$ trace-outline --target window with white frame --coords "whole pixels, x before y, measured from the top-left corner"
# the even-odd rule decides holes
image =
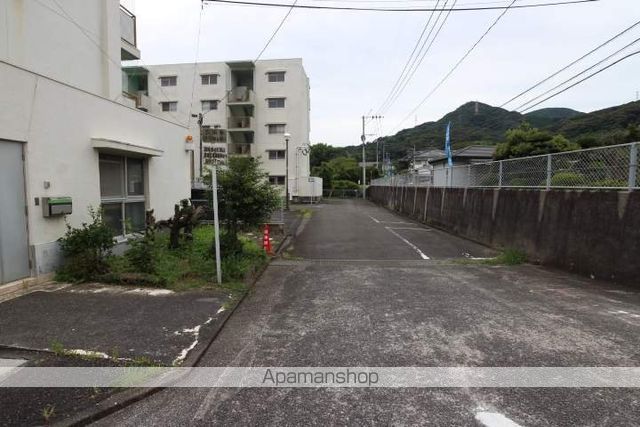
[[[268,108],[285,108],[285,98],[267,98],[267,102]]]
[[[284,82],[285,80],[285,72],[283,71],[279,71],[275,72],[267,72],[268,83],[269,82]]]
[[[281,176],[277,175],[279,176],[269,176],[269,183],[273,185],[284,185],[285,183],[285,176]]]
[[[217,110],[218,108],[218,100],[203,100],[201,101],[202,105],[202,112],[205,113],[213,110]]]
[[[269,160],[280,160],[285,159],[286,155],[286,154],[285,150],[271,150],[267,153],[269,153]]]
[[[161,102],[161,107],[163,112],[173,112],[177,111],[177,101],[168,101],[166,102]]]
[[[217,74],[202,74],[201,77],[201,84],[204,85],[215,85],[217,84],[218,76]]]
[[[286,125],[284,124],[268,124],[268,133],[271,134],[284,134],[285,132]]]
[[[160,79],[160,83],[162,87],[177,86],[177,76],[162,76],[158,79]]]
[[[100,189],[101,195],[101,206],[105,223],[114,230],[115,235],[124,235],[129,233],[143,230],[145,226],[146,197],[145,190],[145,159],[129,157],[101,154],[99,158]]]

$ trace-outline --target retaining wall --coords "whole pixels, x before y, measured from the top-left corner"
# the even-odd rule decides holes
[[[376,203],[430,225],[441,228],[463,237],[497,248],[516,248],[525,251],[532,261],[589,276],[632,284],[640,287],[640,191],[606,191],[499,189],[430,188],[373,186],[367,189],[369,199]]]

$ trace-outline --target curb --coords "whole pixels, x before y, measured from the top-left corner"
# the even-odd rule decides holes
[[[83,411],[67,419],[52,424],[59,427],[84,426],[106,417],[135,403],[153,395],[167,388],[165,387],[157,387],[153,388],[131,389],[117,393],[96,404],[94,408]],[[234,304],[230,309],[223,312],[222,318],[216,323],[214,331],[206,345],[200,346],[189,354],[185,360],[182,366],[192,367],[197,365],[216,339],[230,317],[240,305],[255,286],[275,257],[271,257],[266,264],[256,271],[254,276],[249,281],[250,283],[245,293]],[[285,246],[285,242],[289,242],[292,235],[288,234],[280,243],[274,252],[278,254],[282,251]],[[300,225],[298,222],[296,232]]]

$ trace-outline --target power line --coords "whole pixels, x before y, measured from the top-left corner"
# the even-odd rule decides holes
[[[627,49],[640,41],[640,38],[638,38],[601,60],[587,68],[555,86],[532,99],[524,103],[515,109],[517,111],[521,109],[527,105],[532,103],[566,84],[596,67],[601,64],[605,62],[615,56],[619,53]]]
[[[188,117],[188,123],[190,128],[193,111],[193,106],[195,91],[197,68],[199,56],[200,42],[201,36],[202,22],[204,6],[204,3],[201,3],[201,8],[199,16],[198,29],[196,41],[195,57],[194,62],[194,67],[192,83],[192,90],[191,99]]]
[[[324,10],[361,11],[384,12],[427,12],[445,10],[447,9],[425,8],[378,8],[356,7],[341,7],[327,6],[305,5],[298,5],[297,0],[292,4],[274,3],[234,0],[202,0],[210,2],[249,6],[294,8]],[[560,1],[544,3],[530,4],[526,4],[515,6],[499,6],[477,7],[459,7],[451,10],[455,12],[472,11],[507,10],[511,8],[518,9],[533,8],[568,5],[585,3],[597,2],[601,0],[570,0],[566,1]]]
[[[579,58],[570,63],[539,82],[510,99],[501,105],[500,104],[500,108],[504,108],[508,104],[525,94],[538,87],[582,60],[589,56],[618,38],[637,26],[640,25],[640,21],[638,21],[622,31],[593,49],[588,52]]]
[[[504,9],[501,13],[493,22],[481,36],[466,52],[443,78],[420,102],[414,109],[410,111],[407,115],[395,128],[399,127],[427,101],[435,92],[455,71],[461,64],[472,52],[505,15],[517,0],[513,0],[506,9]]]
[[[422,54],[417,64],[413,69],[410,74],[404,82],[402,87],[399,90],[395,98],[391,101],[390,105],[397,100],[417,71],[417,70],[430,50],[433,44],[437,38],[451,13],[452,9],[450,9],[445,16],[439,27],[437,31],[426,50]],[[452,7],[454,7],[458,0],[454,0]],[[441,12],[439,16],[443,13]]]
[[[390,92],[385,99],[378,110],[378,113],[382,111],[393,96],[394,92],[399,85],[404,75],[406,70],[421,42],[426,31],[430,24],[432,19],[436,12],[432,10],[426,23],[423,27],[422,31],[411,53],[407,59],[401,72],[393,86]],[[440,0],[437,0],[435,7],[439,5]],[[427,37],[429,37],[433,28],[432,29]]]
[[[295,0],[290,6],[289,9],[283,18],[280,23],[271,36],[268,40],[267,42],[254,61],[255,62],[259,60],[262,55],[266,50],[281,28],[293,10],[296,5],[298,1],[299,0]],[[210,0],[205,0],[208,1],[212,1]]]
[[[567,87],[556,93],[551,95],[535,104],[522,111],[523,113],[530,110],[535,107],[559,95],[576,86],[593,77],[625,60],[630,58],[636,55],[640,54],[640,50],[639,50],[625,56],[608,65],[573,84]]]

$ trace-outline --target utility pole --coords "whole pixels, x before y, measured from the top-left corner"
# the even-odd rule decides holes
[[[375,115],[373,116],[362,115],[362,132],[361,136],[362,148],[362,184],[363,188],[362,195],[363,199],[366,199],[366,157],[365,152],[366,132],[365,127],[366,129],[366,119],[380,119],[384,117]],[[376,159],[376,167],[377,165],[377,157]],[[377,148],[376,150],[376,157],[377,155]]]
[[[289,170],[288,166],[289,162],[289,140],[291,136],[288,132],[284,134],[285,140],[285,207],[288,212],[289,210]]]
[[[197,114],[192,114],[191,116],[195,118],[197,117],[198,118],[197,122],[199,127],[199,168],[200,177],[202,178],[204,176],[203,171],[203,140],[202,136],[203,124],[203,115],[204,114],[201,113]]]

